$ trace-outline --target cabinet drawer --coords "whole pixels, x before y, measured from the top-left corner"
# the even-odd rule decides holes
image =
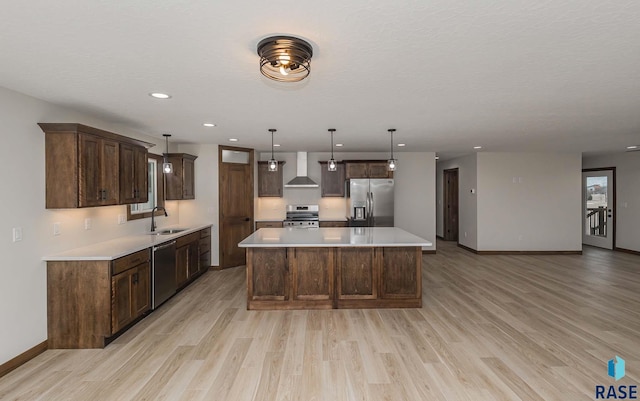
[[[176,247],[179,248],[182,246],[186,245],[193,242],[199,242],[200,238],[200,232],[196,232],[177,238],[176,241]]]
[[[208,227],[208,228],[200,230],[200,236],[201,238],[210,237],[211,235],[211,227]]]
[[[319,224],[320,227],[348,227],[347,221],[320,221]]]
[[[260,222],[256,222],[256,230],[262,228],[282,228],[283,226],[283,222],[281,221],[258,221]]]
[[[117,259],[113,261],[112,275],[116,275],[127,270],[145,262],[150,261],[150,249],[148,248],[143,250]]]

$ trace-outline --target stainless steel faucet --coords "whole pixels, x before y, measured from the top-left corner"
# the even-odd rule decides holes
[[[165,208],[161,206],[157,206],[153,208],[151,214],[151,227],[150,231],[153,232],[155,232],[156,227],[155,222],[155,212],[156,210],[160,210],[164,211],[164,213],[165,217],[169,217]]]

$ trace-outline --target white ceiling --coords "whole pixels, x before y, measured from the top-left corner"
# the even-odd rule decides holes
[[[445,154],[470,152],[475,144],[489,151],[564,151],[595,152],[624,151],[627,145],[640,145],[640,3],[636,0],[581,0],[547,1],[516,0],[298,1],[144,0],[128,1],[66,0],[3,1],[0,17],[0,86],[86,112],[156,137],[172,132],[174,142],[227,143],[229,137],[239,138],[238,146],[267,150],[270,146],[269,128],[279,129],[274,138],[283,150],[329,151],[328,128],[336,127],[335,142],[344,143],[344,151],[388,151],[388,128],[398,128],[394,141],[408,144],[403,151],[434,151]],[[270,82],[259,73],[256,45],[263,37],[285,33],[307,39],[314,47],[310,78],[296,84]],[[147,95],[155,90],[173,95],[171,100],[156,100]],[[216,128],[204,128],[203,122],[216,122]]]

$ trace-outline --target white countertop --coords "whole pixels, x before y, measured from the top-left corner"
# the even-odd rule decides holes
[[[350,228],[262,228],[252,234],[239,243],[238,247],[355,247],[388,246],[410,246],[414,247],[432,246],[432,243],[399,228],[391,227],[352,227]]]
[[[179,237],[213,226],[211,223],[208,223],[199,225],[187,227],[177,226],[167,227],[163,227],[157,230],[172,229],[180,228],[185,230],[178,233],[166,235],[148,234],[148,233],[123,237],[78,248],[52,255],[43,257],[42,260],[47,261],[66,261],[89,260],[113,260],[123,256],[170,241],[174,240]]]

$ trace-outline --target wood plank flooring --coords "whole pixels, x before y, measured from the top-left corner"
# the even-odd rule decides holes
[[[584,255],[475,255],[447,242],[439,242],[437,255],[423,255],[423,308],[415,309],[291,311],[246,311],[245,268],[209,272],[103,350],[49,350],[0,379],[0,400],[332,400],[594,400],[596,385],[640,385],[640,256],[585,247]],[[626,377],[617,382],[607,376],[607,361],[617,355],[626,360]]]

